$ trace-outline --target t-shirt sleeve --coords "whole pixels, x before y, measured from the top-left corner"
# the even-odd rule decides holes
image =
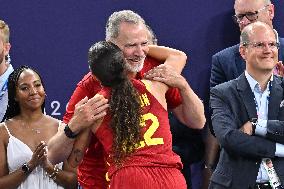
[[[63,122],[67,124],[70,120],[72,117],[74,113],[75,107],[76,104],[85,97],[88,96],[88,92],[86,88],[82,85],[78,84],[69,101],[67,106],[66,111],[63,118]]]
[[[168,109],[173,109],[180,105],[181,103],[182,105],[182,99],[179,91],[178,88],[169,88],[165,95],[167,101]]]

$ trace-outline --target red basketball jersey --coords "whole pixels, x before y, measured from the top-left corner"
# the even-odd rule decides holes
[[[175,154],[172,150],[172,136],[170,131],[170,127],[168,117],[168,112],[164,108],[151,93],[147,90],[145,85],[139,80],[133,79],[132,81],[134,86],[137,90],[139,94],[141,102],[142,113],[141,130],[143,139],[140,141],[140,145],[134,152],[123,161],[122,167],[133,166],[169,167],[181,169],[182,168],[182,164],[179,156]],[[109,126],[111,117],[109,115],[104,118],[102,125],[98,129],[95,135],[103,146],[105,151],[107,155],[112,155],[113,134],[110,125]],[[109,164],[108,174],[109,178],[118,168],[112,163],[111,156],[109,156],[108,160]],[[104,88],[100,93],[104,95],[107,99],[110,97],[110,88]]]

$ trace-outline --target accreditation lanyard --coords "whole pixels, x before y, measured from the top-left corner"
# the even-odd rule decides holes
[[[269,158],[263,158],[262,160],[262,164],[264,167],[268,175],[270,184],[273,189],[277,189],[277,187],[281,186],[281,183],[279,178],[275,170],[271,159]]]
[[[262,164],[264,167],[267,173],[269,180],[270,184],[273,189],[277,189],[277,187],[281,186],[281,183],[279,178],[275,170],[271,159],[269,158],[263,158],[262,160]],[[270,94],[272,87],[272,81],[270,81],[269,84],[268,90],[267,103],[267,107],[268,107],[270,99]],[[261,114],[260,109],[261,104],[259,106],[256,100],[256,98],[254,98],[255,103],[256,107],[256,109],[258,117],[258,119]],[[261,102],[261,100],[259,101]]]

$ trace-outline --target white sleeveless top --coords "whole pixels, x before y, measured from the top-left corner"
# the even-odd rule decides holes
[[[25,163],[29,161],[32,157],[33,153],[29,147],[24,143],[20,140],[12,135],[11,134],[7,127],[5,123],[4,124],[4,125],[9,135],[9,139],[7,147],[7,160],[9,171],[10,174],[20,168]],[[22,183],[18,187],[18,189],[62,189],[64,188],[58,185],[50,178],[48,176],[44,170],[41,166],[37,166]],[[63,162],[62,164],[62,162],[58,164],[59,168],[62,169]]]

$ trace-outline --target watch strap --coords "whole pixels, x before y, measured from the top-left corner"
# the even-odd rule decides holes
[[[258,119],[257,118],[253,118],[249,121],[252,123],[252,135],[256,135],[255,134],[256,127],[258,123]]]
[[[27,163],[24,163],[21,168],[21,169],[26,175],[30,174],[32,170],[31,169],[28,165]]]
[[[67,137],[72,139],[77,138],[75,137],[79,134],[76,134],[72,131],[68,125],[67,123],[64,129],[64,132]]]

